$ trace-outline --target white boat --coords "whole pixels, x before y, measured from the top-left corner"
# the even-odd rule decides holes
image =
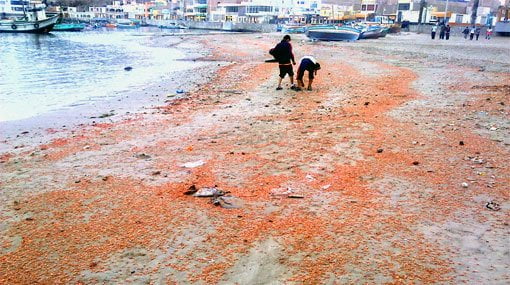
[[[59,15],[47,18],[45,11],[46,5],[38,1],[33,1],[31,2],[23,0],[5,0],[0,2],[0,6],[4,12],[0,13],[0,32],[19,33],[47,33],[51,31],[59,18],[58,16]]]

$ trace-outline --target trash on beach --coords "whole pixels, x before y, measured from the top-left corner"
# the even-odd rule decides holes
[[[321,187],[322,190],[326,190],[330,188],[331,186],[331,184],[328,184]]]
[[[487,208],[494,211],[499,211],[501,208],[499,204],[493,201],[491,201],[486,204],[486,208]]]
[[[194,194],[193,192],[192,196],[197,197],[213,197],[222,196],[226,194],[225,191],[222,190],[215,187],[205,187],[198,189]]]
[[[126,71],[131,71],[133,68],[130,66],[128,66],[123,69]]]
[[[219,91],[223,93],[238,94],[242,94],[243,92],[239,90],[221,90]]]
[[[176,90],[176,93],[179,94],[183,94],[184,92],[184,90],[183,89],[180,89]]]
[[[221,206],[222,208],[231,209],[241,208],[242,207],[244,203],[240,198],[233,196],[221,196],[219,197],[215,197],[212,199],[212,203],[217,206]]]
[[[182,167],[189,168],[193,168],[201,166],[205,164],[205,162],[201,160],[197,160],[199,161],[189,162],[185,163],[180,166]]]
[[[292,194],[288,195],[288,199],[289,198],[301,199],[304,198],[304,195],[296,194]]]
[[[463,182],[462,184],[461,182],[461,186],[464,188],[468,188],[469,184],[465,182]]]
[[[315,179],[312,175],[308,174],[304,177],[306,178],[308,182],[311,182],[315,180]]]
[[[289,187],[285,187],[287,188],[278,188],[271,190],[271,193],[269,193],[273,196],[281,196],[288,197],[289,195],[293,193],[293,190]]]
[[[190,195],[195,194],[198,190],[195,185],[191,185],[186,192],[183,193],[186,195]]]
[[[151,157],[151,156],[144,153],[140,153],[142,154],[136,154],[135,157],[141,159],[150,159]]]

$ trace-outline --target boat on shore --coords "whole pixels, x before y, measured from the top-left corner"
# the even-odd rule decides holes
[[[30,7],[30,3],[27,1],[22,1],[14,6],[12,2],[8,5],[5,4],[0,5],[3,9],[0,20],[0,33],[49,33],[53,29],[59,18],[58,14],[51,17],[47,17],[45,12],[46,4],[34,4]]]
[[[122,29],[134,29],[139,28],[139,25],[131,20],[127,19],[120,19],[118,20],[117,21],[117,28]]]
[[[163,29],[186,29],[187,27],[182,25],[174,24],[171,24],[167,25],[159,25],[158,28]]]
[[[353,28],[343,27],[339,27],[335,29],[316,29],[307,31],[306,36],[313,40],[328,41],[357,41],[361,33],[359,30]]]
[[[68,32],[77,32],[81,31],[85,29],[85,24],[81,23],[59,23],[54,26],[53,31]]]
[[[288,33],[292,34],[301,33],[305,33],[306,31],[306,26],[296,26],[284,25],[281,30],[282,33]]]
[[[383,28],[371,28],[361,33],[359,39],[375,39],[377,38],[386,36],[386,35]],[[384,36],[383,34],[384,32]]]

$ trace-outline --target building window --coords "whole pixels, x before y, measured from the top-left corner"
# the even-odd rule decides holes
[[[461,14],[457,14],[456,17],[455,22],[458,23],[462,23],[463,21],[463,15]]]
[[[233,7],[226,7],[226,12],[229,13],[237,13],[239,9],[238,8],[240,7],[235,6]]]
[[[398,10],[401,10],[406,11],[410,10],[410,3],[401,3],[399,4],[398,5]]]

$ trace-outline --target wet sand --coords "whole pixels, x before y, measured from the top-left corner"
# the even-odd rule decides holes
[[[281,34],[224,34],[190,38],[188,47],[202,46],[210,55],[202,58],[218,71],[202,77],[204,81],[189,93],[143,113],[122,116],[116,121],[101,120],[70,129],[51,128],[36,136],[31,132],[7,138],[0,159],[0,284],[50,283],[249,284],[439,283],[504,284],[510,281],[509,211],[510,91],[510,39],[471,42],[460,39],[432,44],[426,35],[407,34],[353,43],[308,43],[303,36],[294,36],[293,45],[297,57],[314,54],[322,66],[312,91],[295,92],[287,88],[276,92],[277,65],[263,62],[269,49],[280,40]],[[236,197],[234,210],[214,205],[209,198],[199,198],[183,194],[189,189],[215,186]],[[40,137],[47,138],[48,143],[39,144]]]

